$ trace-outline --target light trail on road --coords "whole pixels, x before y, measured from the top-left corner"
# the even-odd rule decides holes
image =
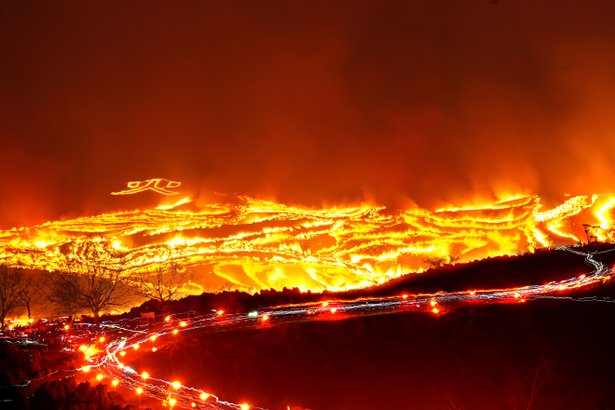
[[[398,312],[421,312],[436,316],[469,304],[484,305],[499,303],[523,303],[530,300],[545,299],[575,300],[583,302],[595,302],[606,301],[590,297],[573,298],[569,292],[584,290],[610,281],[614,274],[613,269],[594,258],[602,254],[615,251],[615,248],[597,252],[585,252],[579,248],[564,246],[557,251],[572,253],[584,258],[587,264],[593,268],[592,272],[544,284],[498,289],[482,289],[463,291],[416,294],[405,293],[400,295],[383,297],[368,297],[352,300],[339,300],[270,306],[253,311],[240,313],[226,313],[220,309],[211,313],[184,318],[185,314],[175,314],[164,318],[161,325],[148,330],[136,328],[131,320],[103,323],[102,327],[112,334],[121,331],[124,335],[109,342],[101,353],[89,357],[88,371],[98,370],[107,379],[114,380],[116,384],[157,401],[168,407],[225,410],[230,409],[241,410],[262,408],[223,400],[211,392],[145,373],[145,369],[136,369],[124,364],[126,357],[136,352],[162,350],[166,343],[179,342],[178,337],[187,332],[209,333],[267,326],[309,321],[342,319]]]

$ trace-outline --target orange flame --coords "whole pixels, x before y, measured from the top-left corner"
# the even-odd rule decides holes
[[[49,271],[66,269],[67,260],[87,260],[92,246],[110,263],[122,268],[128,277],[140,269],[151,269],[175,261],[192,272],[187,293],[232,289],[255,291],[272,288],[295,287],[305,291],[338,290],[370,286],[410,273],[419,273],[431,267],[454,262],[464,262],[491,256],[532,252],[538,248],[573,243],[583,239],[582,223],[599,223],[594,228],[597,239],[605,241],[614,239],[612,214],[615,207],[615,195],[575,196],[548,210],[542,210],[541,197],[527,194],[488,204],[444,208],[434,211],[418,208],[390,210],[380,206],[359,205],[340,208],[311,209],[289,206],[277,202],[244,197],[233,198],[232,203],[213,203],[199,208],[187,198],[172,205],[151,209],[103,214],[61,221],[52,221],[33,227],[0,231],[0,262],[11,266],[43,269]]]

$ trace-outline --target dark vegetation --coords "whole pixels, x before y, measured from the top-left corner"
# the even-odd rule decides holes
[[[316,410],[410,409],[615,409],[615,356],[609,352],[615,340],[615,327],[611,321],[615,312],[615,284],[609,283],[572,296],[597,296],[601,301],[555,300],[534,300],[524,304],[473,306],[457,309],[437,317],[427,313],[396,314],[341,320],[288,324],[209,334],[196,331],[182,334],[174,344],[167,345],[151,356],[144,356],[139,364],[152,373],[168,379],[181,379],[184,384],[208,390],[224,398],[238,402],[246,401],[267,408],[285,410],[289,404]],[[480,262],[443,268],[399,279],[378,287],[342,293],[301,293],[296,290],[266,291],[256,295],[234,292],[196,296],[169,302],[168,312],[205,311],[222,307],[227,312],[243,312],[276,304],[360,297],[366,295],[398,295],[403,292],[432,292],[492,288],[541,283],[590,272],[582,257],[559,251],[540,251],[533,255],[494,258]],[[34,408],[44,402],[53,409],[70,408],[108,409],[126,406],[118,397],[109,394],[101,387],[83,387],[67,380],[56,380],[42,385],[19,404]],[[7,379],[8,368],[32,372],[27,360],[14,351],[5,351],[1,356],[2,384],[13,383],[25,375]],[[149,302],[121,316],[126,317],[157,310],[161,304]],[[598,259],[611,265],[615,262],[615,252],[601,255]],[[592,245],[593,250],[606,249],[607,245]]]
[[[116,393],[108,391],[106,385],[102,384],[92,385],[86,381],[78,384],[72,379],[58,380],[43,384],[29,400],[29,405],[32,410],[60,409],[91,410],[89,409],[104,410],[136,410],[136,406],[130,406],[125,404],[123,398]]]
[[[202,312],[223,307],[226,312],[243,312],[268,306],[289,303],[315,302],[323,300],[346,299],[354,299],[366,296],[391,296],[405,293],[435,293],[439,291],[463,291],[475,289],[488,289],[546,283],[550,281],[560,280],[590,272],[592,268],[586,264],[582,256],[563,251],[546,249],[520,256],[501,256],[474,262],[436,268],[420,274],[411,274],[374,287],[343,292],[301,292],[297,289],[285,289],[281,291],[265,290],[253,295],[238,291],[213,294],[208,293],[196,296],[191,296],[175,301],[171,301],[165,306],[168,312],[182,312],[191,311]],[[159,303],[152,299],[120,317],[134,317],[143,312],[161,312]],[[599,260],[611,265],[615,263],[615,252],[600,255]],[[597,251],[608,249],[613,245],[595,244],[586,249]]]
[[[77,361],[73,353],[45,349],[43,346],[19,346],[15,340],[3,339],[0,343],[0,409],[58,410],[62,409],[81,410],[91,409],[96,410],[126,410],[131,409],[116,392],[108,392],[105,385],[92,385],[87,382],[78,383],[73,377],[63,377],[61,371],[76,367]]]

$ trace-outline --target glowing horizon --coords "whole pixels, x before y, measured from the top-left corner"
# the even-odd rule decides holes
[[[313,209],[289,206],[278,202],[241,196],[227,197],[223,201],[197,206],[188,197],[150,209],[116,212],[49,222],[34,226],[0,231],[0,262],[11,266],[52,271],[65,269],[67,257],[79,260],[89,258],[84,249],[93,244],[103,252],[109,263],[124,270],[126,274],[164,264],[171,258],[191,271],[187,295],[206,291],[235,290],[254,292],[264,289],[298,288],[303,291],[335,291],[372,286],[408,274],[454,262],[467,262],[488,257],[519,254],[545,247],[572,244],[588,240],[591,233],[596,241],[613,241],[612,209],[615,205],[615,194],[571,196],[556,207],[545,209],[538,195],[511,195],[506,199],[478,205],[441,208],[433,211],[420,208],[393,210],[383,206],[367,205]]]

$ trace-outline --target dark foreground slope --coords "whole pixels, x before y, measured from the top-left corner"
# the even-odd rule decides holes
[[[566,299],[530,301],[524,304],[473,306],[455,310],[442,316],[434,316],[427,313],[396,314],[343,320],[310,322],[215,334],[186,333],[174,344],[157,352],[155,358],[144,358],[142,365],[169,379],[179,378],[189,385],[208,389],[234,401],[245,401],[274,409],[285,409],[288,404],[313,409],[359,410],[366,409],[615,409],[615,356],[611,352],[615,339],[615,328],[613,324],[615,287],[610,283],[578,295],[598,295],[601,300],[592,302]],[[424,291],[451,290],[541,283],[591,271],[581,257],[557,251],[550,251],[516,258],[500,258],[429,273],[419,278],[400,280],[379,288],[349,293],[355,297],[367,293],[390,294],[417,289]],[[324,297],[287,292],[267,293],[251,297],[241,294],[196,297],[176,303],[175,308],[209,308],[219,306],[239,310],[281,302]],[[601,258],[609,263],[614,254]]]
[[[566,301],[535,301],[516,305],[495,305],[463,309],[438,317],[422,314],[398,314],[330,322],[315,322],[211,335],[186,333],[175,345],[157,352],[154,360],[145,359],[143,364],[155,374],[181,379],[189,385],[203,387],[230,399],[255,403],[274,409],[285,409],[289,403],[312,409],[516,409],[609,409],[615,407],[615,357],[612,353],[615,337],[613,323],[615,304]]]
[[[216,333],[185,332],[155,353],[145,353],[134,366],[168,380],[181,380],[185,385],[197,387],[236,402],[248,402],[265,408],[285,410],[290,406],[317,410],[474,409],[615,409],[615,356],[611,352],[615,339],[614,315],[615,279],[604,285],[571,296],[575,298],[545,299],[505,305],[470,305],[436,316],[425,311],[336,320],[262,326],[258,328]],[[449,291],[526,285],[567,278],[592,271],[581,256],[549,249],[532,255],[497,258],[469,264],[436,269],[425,274],[408,276],[378,287],[337,294],[300,293],[296,290],[262,292],[256,295],[234,292],[195,296],[171,303],[168,312],[207,311],[221,307],[228,312],[242,312],[282,303],[354,298],[369,295],[397,295],[401,293]],[[87,387],[80,387],[70,380],[60,385],[45,385],[32,397],[12,402],[33,408],[84,408],[99,410],[135,405],[133,394],[126,392],[124,399]],[[160,308],[152,303],[147,303],[122,316],[135,316]],[[615,264],[615,251],[597,258],[610,265]],[[49,400],[49,391],[66,392],[58,401]],[[3,361],[1,370],[9,376],[9,361]],[[607,249],[610,245],[599,245],[591,250]],[[597,296],[599,300],[587,301],[586,296]],[[17,356],[10,354],[5,357],[12,360]]]

